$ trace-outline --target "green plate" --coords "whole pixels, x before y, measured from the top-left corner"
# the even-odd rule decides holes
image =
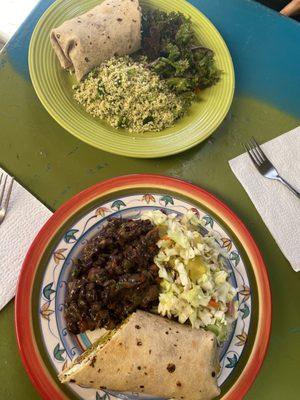
[[[158,8],[165,11],[178,11],[190,16],[198,40],[205,46],[214,50],[217,65],[223,72],[221,80],[217,85],[204,91],[200,102],[194,103],[187,115],[176,123],[173,127],[166,129],[159,133],[132,134],[122,129],[117,130],[111,127],[103,121],[91,117],[73,99],[72,86],[75,82],[74,76],[62,70],[50,43],[49,36],[51,29],[58,26],[66,20],[83,13],[99,4],[99,0],[58,0],[46,11],[39,21],[32,35],[29,52],[29,69],[33,85],[40,100],[48,112],[62,127],[81,140],[97,148],[116,154],[133,157],[147,158],[162,157],[184,151],[198,144],[214,132],[226,116],[232,101],[234,90],[234,71],[232,61],[227,46],[219,33],[213,25],[205,16],[189,3],[183,0],[139,0],[142,7]]]

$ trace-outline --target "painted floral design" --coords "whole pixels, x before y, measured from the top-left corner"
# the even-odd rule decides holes
[[[222,245],[222,247],[227,249],[228,253],[230,251],[232,247],[232,243],[231,239],[227,238],[223,238],[221,239]]]
[[[202,217],[202,219],[204,222],[205,226],[209,226],[212,229],[214,225],[214,221],[212,217],[207,215],[206,215]]]
[[[64,236],[64,238],[65,242],[69,244],[70,243],[75,243],[77,241],[76,234],[80,231],[77,229],[70,229],[69,232],[68,230]]]
[[[120,210],[121,208],[126,206],[126,204],[121,200],[117,200],[113,202],[111,206],[112,210]]]
[[[142,201],[147,202],[145,203],[150,204],[151,202],[153,203],[157,202],[156,201],[153,195],[151,194],[146,194],[142,196]]]
[[[243,289],[239,291],[239,294],[243,296],[244,296],[244,301],[246,301],[250,298],[251,292],[249,287],[243,285],[242,289],[243,287]]]
[[[64,359],[63,355],[64,354],[66,350],[62,348],[60,348],[60,343],[58,343],[55,347],[53,351],[54,358],[58,361],[65,361],[65,357]]]
[[[63,249],[59,249],[57,250],[53,253],[53,257],[55,262],[55,264],[59,264],[61,262],[59,261],[65,260],[65,257],[63,253],[68,249],[64,248]]]
[[[105,207],[101,207],[97,208],[95,212],[95,216],[105,216],[107,212],[108,213],[110,211],[109,208]]]
[[[236,338],[240,341],[236,342],[236,346],[244,346],[246,342],[247,338],[247,333],[243,331],[241,334],[237,335],[236,334]]]
[[[44,318],[48,321],[50,321],[50,317],[54,312],[54,310],[50,309],[50,302],[51,304],[50,300],[49,302],[43,304],[40,311],[41,316]]]
[[[53,293],[55,293],[55,290],[52,289],[53,283],[52,281],[51,283],[50,283],[43,288],[43,294],[46,299],[50,301],[50,298]]]
[[[169,205],[174,205],[174,201],[173,197],[172,197],[169,195],[165,195],[161,197],[160,197],[159,201],[161,205],[162,203],[166,208]]]
[[[212,232],[216,235],[217,241],[226,253],[229,266],[232,270],[232,282],[237,289],[237,297],[239,304],[239,317],[233,328],[233,332],[229,341],[224,344],[220,350],[221,370],[218,379],[220,386],[227,379],[237,365],[246,342],[250,324],[251,314],[251,291],[244,263],[233,241],[212,216],[193,206],[168,194],[164,195],[151,193],[124,197],[105,204],[100,204],[67,230],[60,241],[54,249],[45,270],[41,290],[39,313],[41,328],[46,348],[52,363],[58,372],[66,368],[75,357],[91,344],[94,339],[86,334],[79,335],[75,338],[69,334],[64,324],[63,311],[64,294],[66,290],[68,272],[72,269],[74,262],[73,260],[80,249],[89,239],[90,235],[96,234],[104,220],[111,215],[122,215],[133,218],[138,218],[144,209],[157,209],[181,213],[191,210],[202,220],[203,225],[199,232],[203,235]],[[91,389],[84,389],[73,385],[72,389],[82,398],[89,400],[112,400],[116,398],[116,394],[109,391],[102,391]],[[137,399],[140,397],[136,395],[127,398]]]
[[[237,354],[234,353],[230,358],[230,356],[226,357],[226,358],[228,362],[225,366],[226,368],[230,368],[231,369],[235,368],[236,365],[238,361],[238,357]]]
[[[229,258],[234,264],[236,266],[238,265],[240,261],[240,257],[237,251],[233,251],[230,253],[230,257]]]
[[[192,211],[199,219],[200,217],[200,213],[196,208],[192,207],[191,209],[190,207],[190,211]]]

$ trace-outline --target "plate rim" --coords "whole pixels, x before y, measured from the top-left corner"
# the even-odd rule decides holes
[[[222,113],[215,124],[209,129],[205,135],[199,137],[189,144],[179,146],[174,150],[168,150],[168,145],[162,150],[160,149],[150,153],[146,153],[141,148],[133,151],[124,147],[117,150],[108,148],[105,144],[100,146],[88,138],[84,138],[81,136],[63,120],[56,113],[51,104],[49,104],[40,87],[40,84],[37,79],[34,64],[34,53],[33,49],[38,39],[38,32],[42,25],[45,18],[57,7],[59,7],[63,0],[56,0],[42,14],[37,22],[30,39],[28,55],[28,63],[30,78],[36,94],[39,100],[49,115],[66,131],[77,139],[93,147],[109,153],[134,158],[143,158],[148,159],[157,158],[161,158],[181,153],[186,151],[200,144],[213,134],[219,127],[227,116],[233,101],[236,85],[235,70],[232,57],[226,42],[220,32],[212,21],[199,9],[187,0],[182,0],[196,13],[200,14],[202,19],[210,25],[222,46],[227,54],[228,69],[231,81],[229,88],[226,102]]]
[[[193,197],[209,205],[212,209],[220,212],[220,216],[225,223],[239,231],[239,238],[250,260],[256,280],[259,300],[258,319],[258,327],[252,348],[246,366],[234,384],[221,399],[226,400],[232,400],[243,397],[251,387],[262,365],[266,355],[270,338],[272,313],[270,284],[267,270],[262,256],[255,242],[247,228],[229,207],[211,193],[191,183],[175,178],[161,175],[145,174],[136,174],[117,177],[100,182],[78,193],[62,205],[47,221],[36,236],[29,249],[22,266],[18,281],[15,303],[15,330],[19,352],[26,371],[33,384],[44,399],[69,399],[50,378],[50,372],[45,368],[36,344],[34,332],[32,328],[32,309],[31,292],[34,282],[35,273],[42,255],[53,235],[66,220],[85,205],[95,199],[111,192],[127,188],[158,187],[163,187],[177,194],[183,193],[191,198]]]

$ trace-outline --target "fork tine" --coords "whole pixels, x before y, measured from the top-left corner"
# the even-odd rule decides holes
[[[265,159],[261,154],[257,146],[257,143],[251,139],[250,142],[252,147],[252,151],[253,151],[260,162],[261,165],[265,160]]]
[[[251,152],[251,149],[248,144],[244,144],[244,147],[247,152],[249,156],[256,168],[258,168],[259,165],[256,160],[253,156]]]
[[[258,166],[262,165],[261,164],[260,158],[259,158],[254,150],[252,145],[250,141],[247,145],[249,155],[251,156],[252,161],[254,160],[256,165]]]
[[[4,181],[4,182],[1,189],[0,194],[0,208],[2,203],[4,193],[7,180],[7,176],[6,174]],[[2,181],[2,177],[3,173],[1,176],[1,179],[0,184]]]
[[[263,151],[261,147],[257,142],[253,136],[252,139],[252,140],[259,152],[263,160],[267,160],[267,157]]]
[[[4,202],[4,206],[3,204],[4,209],[7,209],[9,202],[11,194],[14,181],[14,178],[12,177],[7,190],[7,194],[5,199]]]

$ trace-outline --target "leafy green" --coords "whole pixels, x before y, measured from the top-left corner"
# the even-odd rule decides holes
[[[191,45],[191,42],[194,41],[194,32],[193,32],[190,20],[185,17],[184,16],[185,19],[183,23],[181,24],[175,37],[176,44],[181,47],[183,46],[187,46]]]
[[[165,80],[171,90],[182,97],[187,106],[197,99],[199,91],[215,84],[219,81],[221,72],[216,66],[213,51],[202,46],[197,41],[193,29],[191,20],[181,13],[177,12],[168,13],[155,9],[155,10],[144,10],[142,25],[143,29],[142,42],[142,51],[140,55],[146,56],[149,62],[148,66],[164,80]]]
[[[104,96],[106,93],[105,88],[103,82],[100,81],[98,85],[97,91],[100,98]]]
[[[142,38],[142,47],[149,60],[152,61],[159,57],[161,52],[168,43],[175,43],[176,36],[180,28],[185,22],[187,19],[183,14],[175,12],[167,13],[160,11],[156,9],[152,10],[143,10],[142,29],[143,33]]]
[[[143,121],[144,124],[146,124],[150,122],[153,122],[154,120],[154,118],[150,115],[146,117]]]

